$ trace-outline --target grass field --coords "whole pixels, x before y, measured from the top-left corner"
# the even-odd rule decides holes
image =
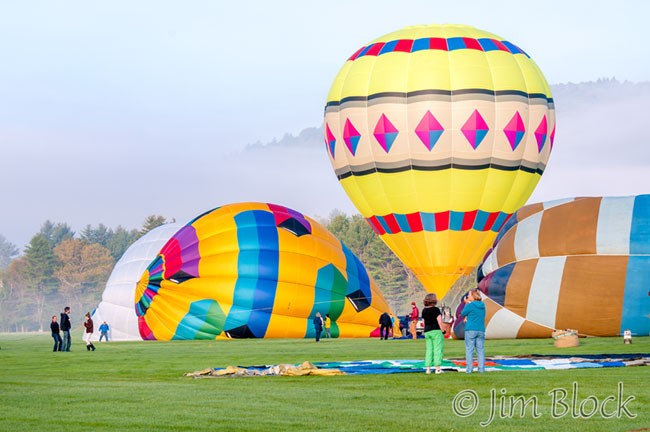
[[[287,431],[383,431],[444,430],[467,431],[488,429],[502,431],[626,431],[650,427],[650,367],[538,371],[514,371],[480,374],[446,373],[438,376],[415,373],[380,375],[317,377],[260,377],[193,379],[182,374],[210,367],[327,361],[423,358],[424,340],[325,340],[318,344],[311,340],[249,340],[162,342],[116,342],[97,344],[96,352],[87,352],[79,336],[74,338],[71,353],[51,353],[51,338],[46,334],[0,334],[0,431],[187,431],[202,430]],[[650,337],[635,337],[633,345],[624,345],[620,338],[582,338],[580,348],[555,349],[551,340],[507,340],[486,342],[487,355],[623,353],[650,353]],[[463,341],[446,341],[444,358],[463,358]],[[462,406],[471,412],[471,401],[478,401],[478,407],[472,415],[460,417],[451,404],[467,396]],[[521,415],[521,404],[511,411],[513,398],[519,397],[528,402]],[[571,398],[577,385],[575,404]],[[554,404],[552,394],[559,398]]]

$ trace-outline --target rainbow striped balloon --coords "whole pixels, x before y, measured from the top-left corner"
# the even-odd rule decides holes
[[[418,277],[427,289],[442,297],[457,278],[473,270],[507,218],[526,202],[545,170],[555,136],[555,106],[548,84],[537,66],[526,52],[504,38],[471,27],[456,25],[429,25],[409,27],[381,37],[362,47],[349,58],[336,77],[328,95],[324,119],[325,142],[331,163],[342,186],[359,211],[386,243]]]
[[[211,339],[218,337],[241,338],[300,338],[316,336],[312,322],[317,313],[331,316],[331,337],[369,337],[378,326],[379,316],[390,309],[382,295],[358,258],[341,242],[314,220],[294,210],[279,205],[259,203],[239,203],[219,207],[196,217],[170,238],[147,268],[136,287],[135,306],[141,338],[148,340]]]

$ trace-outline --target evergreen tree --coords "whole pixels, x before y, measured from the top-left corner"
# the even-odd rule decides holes
[[[137,230],[127,230],[119,225],[115,230],[108,228],[104,224],[100,224],[95,228],[88,224],[82,231],[80,239],[88,244],[98,244],[106,248],[110,251],[112,257],[116,262],[120,258],[129,246],[139,238],[140,234]],[[152,225],[157,221],[151,221]]]
[[[401,309],[402,304],[407,302],[408,298],[407,270],[403,264],[381,240],[377,235],[376,240],[372,242],[367,251],[366,266],[378,285],[393,310]]]
[[[139,238],[140,234],[137,230],[127,230],[119,225],[113,233],[106,246],[110,251],[111,255],[115,261],[119,260],[126,250]]]
[[[65,223],[57,223],[55,224],[47,219],[43,224],[39,232],[49,243],[52,249],[64,240],[74,238],[75,232]]]
[[[377,236],[364,218],[360,215],[357,214],[350,217],[348,228],[344,242],[359,258],[365,265],[370,259],[370,248],[373,244],[377,244],[379,248],[383,248],[382,253],[392,253],[385,245],[381,239]]]
[[[140,236],[143,236],[150,231],[166,223],[167,223],[165,217],[158,215],[151,215],[146,218],[140,231]]]
[[[57,281],[54,275],[60,264],[47,238],[40,234],[36,234],[31,240],[25,251],[25,258],[26,264],[24,270],[24,274],[26,281],[26,287],[27,295],[33,299],[33,303],[36,308],[34,312],[35,317],[39,324],[42,331],[43,325],[43,312],[46,300],[48,296],[54,293],[57,287]]]
[[[19,254],[18,248],[12,243],[6,240],[6,238],[0,233],[0,270],[6,269],[9,265],[12,259]]]
[[[347,215],[342,212],[338,210],[334,210],[330,215],[328,220],[324,221],[323,225],[336,237],[340,239],[346,238],[349,227],[349,219]]]
[[[104,247],[108,247],[110,240],[113,235],[113,231],[100,223],[95,229],[91,225],[87,225],[82,231],[80,237],[81,240],[89,244],[95,243],[100,245]]]

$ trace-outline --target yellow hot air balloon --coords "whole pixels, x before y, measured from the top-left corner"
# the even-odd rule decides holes
[[[522,49],[496,35],[467,26],[455,25],[429,25],[408,27],[377,39],[358,50],[346,61],[331,87],[325,108],[324,131],[330,161],[341,184],[357,208],[386,243],[418,277],[426,289],[443,296],[459,276],[471,272],[480,260],[507,218],[527,201],[544,171],[553,145],[555,130],[554,104],[548,84],[536,64]]]

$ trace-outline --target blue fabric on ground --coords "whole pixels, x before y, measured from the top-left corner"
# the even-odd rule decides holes
[[[554,370],[604,368],[634,366],[643,364],[650,365],[650,354],[593,354],[577,355],[532,355],[528,357],[500,358],[486,358],[486,371],[490,372],[497,371]],[[373,374],[418,373],[424,372],[424,360],[378,360],[327,362],[313,362],[314,366],[324,369],[337,369],[350,375]],[[443,371],[452,372],[465,371],[465,367],[457,364],[463,361],[459,359],[444,359],[442,366]],[[263,371],[271,366],[237,366],[244,369]],[[625,363],[632,360],[643,360],[630,365]],[[214,368],[218,370],[223,368]]]
[[[526,359],[500,359],[498,360],[493,360],[494,362],[504,366],[524,366],[535,365],[535,364],[532,360]]]

